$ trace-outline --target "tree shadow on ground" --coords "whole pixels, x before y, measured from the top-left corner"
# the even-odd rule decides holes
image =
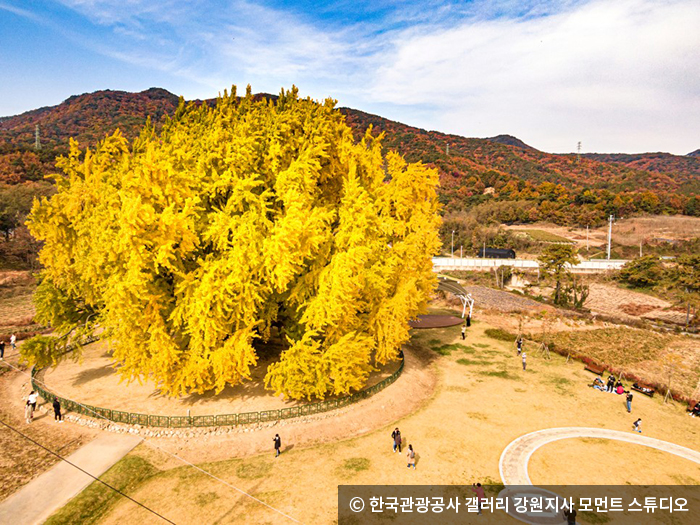
[[[101,379],[116,372],[111,364],[107,364],[97,368],[83,370],[78,373],[73,381],[73,386],[80,386],[94,380]]]

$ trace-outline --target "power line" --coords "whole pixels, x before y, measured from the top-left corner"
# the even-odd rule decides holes
[[[0,420],[0,423],[29,441],[65,462],[104,485],[115,492],[133,502],[157,516],[163,520],[174,525],[175,523],[162,515],[109,484],[95,476],[59,454],[53,451],[4,421]]]
[[[145,439],[143,441],[149,446],[158,450],[180,461],[232,489],[248,497],[266,507],[274,511],[296,523],[303,523],[298,520],[278,509],[266,503],[252,495],[227,482],[207,471],[197,466],[181,457],[158,446]],[[72,401],[93,414],[97,418],[103,419],[109,423],[114,423],[104,416],[98,413],[93,409],[77,401]],[[3,362],[17,371],[30,377],[30,379],[42,385],[48,389],[48,385],[42,381],[32,377],[30,374],[7,362]]]

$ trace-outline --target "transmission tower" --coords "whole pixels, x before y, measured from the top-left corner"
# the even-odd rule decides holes
[[[449,149],[450,145],[448,142],[446,145],[446,155],[449,156]]]
[[[580,140],[577,144],[577,162],[580,163],[581,149],[581,142]]]
[[[39,124],[36,124],[35,129],[35,150],[39,150],[41,149],[40,136],[40,129]]]

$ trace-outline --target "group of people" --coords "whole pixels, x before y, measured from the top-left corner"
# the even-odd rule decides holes
[[[524,352],[523,345],[524,342],[522,336],[519,336],[516,341],[517,353],[517,355],[521,357],[523,370],[525,371],[526,369],[527,363],[526,359],[527,359],[526,353]]]
[[[700,417],[700,401],[698,401],[690,411],[689,415],[692,417]]]
[[[393,451],[394,453],[398,452],[401,453],[402,449],[402,437],[400,431],[397,426],[391,434]],[[409,444],[407,454],[407,468],[413,467],[414,471],[416,468],[416,455],[414,450],[411,444]]]
[[[25,420],[27,424],[33,423],[34,413],[37,407],[38,395],[33,389],[27,397],[25,405]],[[58,423],[62,423],[63,419],[61,411],[61,407],[59,399],[55,397],[53,400],[52,405],[54,412],[54,420]]]
[[[6,342],[4,341],[0,341],[0,361],[4,360],[4,354]],[[9,341],[11,346],[14,352],[16,349],[16,335],[13,333],[11,336]]]
[[[626,395],[625,401],[628,413],[631,413],[631,408],[633,397],[632,392],[625,389],[622,383],[618,378],[617,382],[612,374],[608,377],[607,384],[603,383],[602,378],[596,377],[590,386],[596,389],[604,392],[613,393],[620,395]]]

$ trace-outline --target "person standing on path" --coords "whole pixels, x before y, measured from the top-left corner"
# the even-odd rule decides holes
[[[525,372],[526,368],[526,353],[524,352],[520,355],[522,355],[522,363],[523,369]]]
[[[465,340],[466,338],[466,324],[463,324],[461,328],[461,336],[462,340]]]
[[[274,438],[273,437],[275,451],[276,451],[275,457],[277,457],[280,455],[281,443],[281,439],[279,435],[280,434],[276,434]]]
[[[415,470],[416,466],[415,453],[411,444],[409,444],[409,449],[407,453],[407,458],[408,462],[407,466],[409,469],[412,465],[414,470]]]
[[[392,432],[391,436],[393,440],[393,449],[394,453],[396,453],[398,448],[398,452],[401,453],[401,449],[402,441],[401,434],[397,426],[393,432]]]
[[[13,333],[10,338],[10,343],[13,351],[16,351],[16,335]]]
[[[27,424],[28,424],[32,423],[33,419],[33,413],[31,405],[28,399],[25,405],[25,420]]]
[[[640,417],[639,419],[634,422],[633,425],[633,431],[639,432],[640,434],[642,433],[641,428],[641,423],[642,421]]]
[[[631,405],[632,403],[633,395],[630,390],[629,392],[628,390],[626,397],[626,404],[628,413],[631,413]]]
[[[38,395],[32,390],[27,398],[30,405],[32,409],[32,415],[35,410],[36,410]]]
[[[485,497],[484,490],[480,482],[472,485],[472,490],[476,495],[477,501],[478,515],[482,514],[481,510],[482,508],[482,501]]]
[[[59,423],[63,423],[61,411],[61,407],[60,403],[56,397],[55,397],[52,404],[55,416],[55,421]]]

